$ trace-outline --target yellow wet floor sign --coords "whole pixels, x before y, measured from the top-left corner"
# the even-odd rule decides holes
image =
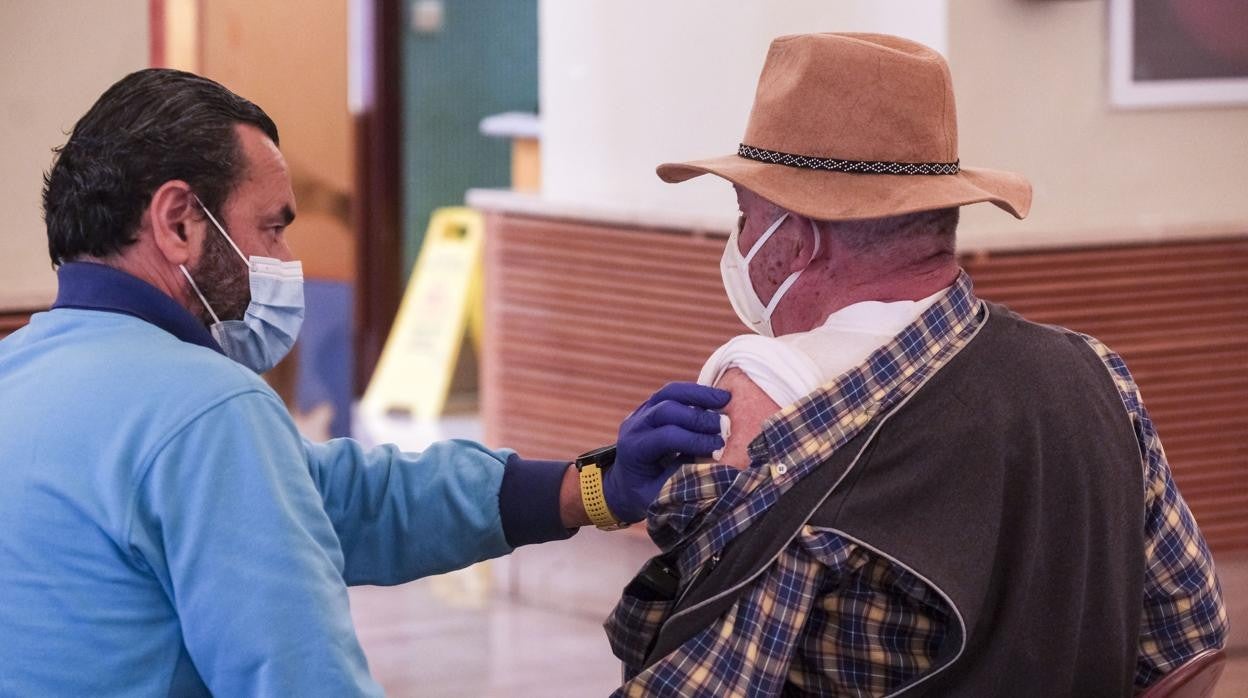
[[[479,350],[482,327],[482,257],[484,226],[480,213],[469,208],[451,207],[436,210],[431,219],[416,266],[410,278],[396,318],[374,373],[361,403],[361,410],[369,415],[404,415],[420,419],[440,417],[446,401],[451,381],[466,332],[471,332]]]

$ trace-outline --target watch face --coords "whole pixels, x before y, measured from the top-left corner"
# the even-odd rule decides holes
[[[613,444],[607,446],[601,447],[587,452],[581,455],[576,459],[575,464],[578,468],[591,464],[595,464],[604,469],[612,465],[615,459],[616,446]]]

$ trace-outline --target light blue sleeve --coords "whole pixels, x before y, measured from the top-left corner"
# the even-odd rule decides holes
[[[500,516],[499,493],[510,451],[493,451],[471,441],[443,441],[419,453],[406,453],[391,445],[366,450],[351,439],[337,439],[324,443],[304,442],[309,468],[342,547],[345,561],[344,578],[348,584],[392,585],[459,568],[510,552]]]
[[[178,616],[186,649],[211,693],[224,696],[322,696],[379,695],[355,635],[342,576],[343,559],[334,530],[307,469],[303,446],[283,406],[271,395],[257,388],[224,398],[174,431],[146,469],[138,487],[130,530],[131,552],[157,576]]]

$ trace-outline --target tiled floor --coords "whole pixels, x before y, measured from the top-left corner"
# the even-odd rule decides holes
[[[434,696],[441,698],[479,698],[540,696],[554,698],[578,698],[607,695],[618,683],[619,666],[609,651],[600,623],[565,613],[545,610],[500,599],[481,605],[447,602],[428,584],[420,582],[394,588],[363,587],[352,590],[353,615],[374,676],[391,697]]]

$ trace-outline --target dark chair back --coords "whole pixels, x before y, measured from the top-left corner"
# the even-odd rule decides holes
[[[1157,682],[1140,694],[1138,698],[1210,698],[1213,694],[1214,688],[1225,667],[1226,656],[1223,650],[1209,649],[1198,654],[1179,667],[1164,676]]]

